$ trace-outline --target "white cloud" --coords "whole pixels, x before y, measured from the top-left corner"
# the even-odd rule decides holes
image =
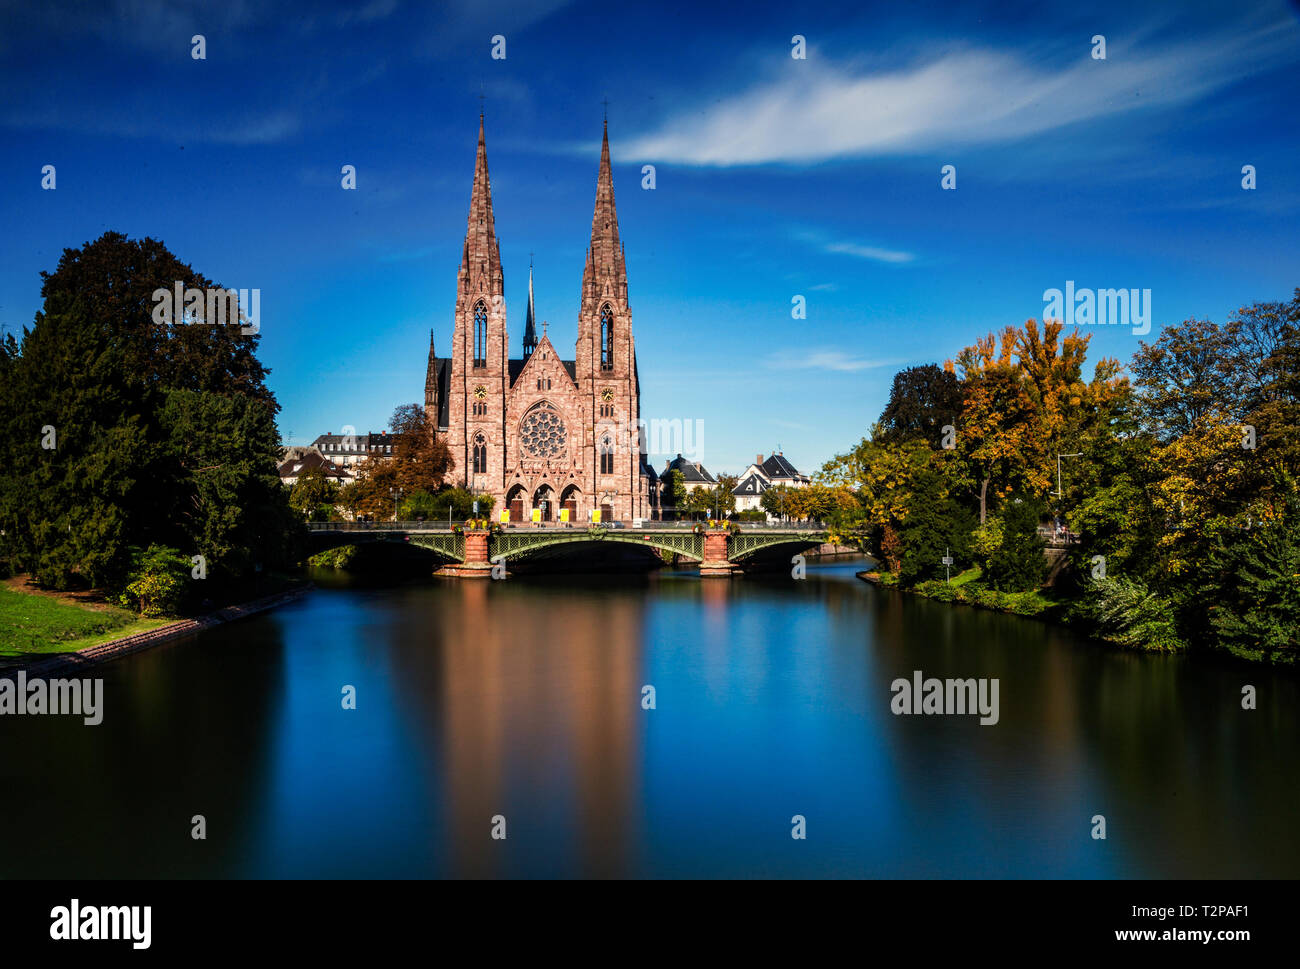
[[[790,355],[786,354],[770,357],[767,361],[767,367],[775,369],[810,369],[846,372],[853,372],[895,365],[898,361],[869,359],[858,357],[835,349],[812,349],[799,354]]]
[[[868,260],[890,263],[903,263],[912,261],[914,257],[912,253],[861,245],[850,242],[836,242],[825,245],[826,252],[845,254]]]
[[[1092,61],[1087,44],[1077,44],[1069,58],[1049,57],[1036,64],[1024,55],[985,48],[968,48],[931,55],[900,69],[871,73],[817,56],[784,64],[778,76],[710,105],[688,107],[659,129],[628,142],[619,153],[625,157],[702,166],[809,163],[838,158],[911,154],[940,148],[1013,142],[1083,122],[1100,121],[1131,111],[1191,103],[1241,78],[1247,66],[1253,73],[1295,56],[1295,26],[1281,21],[1187,42],[1134,49],[1117,36],[1109,38],[1107,61]],[[1098,127],[1096,138],[1115,137],[1115,132]]]

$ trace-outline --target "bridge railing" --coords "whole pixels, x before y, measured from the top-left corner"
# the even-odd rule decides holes
[[[400,531],[405,532],[447,532],[462,524],[461,522],[429,521],[339,521],[306,523],[310,532],[347,532]],[[761,530],[786,531],[825,531],[825,526],[817,523],[739,522],[742,532]],[[585,529],[591,526],[589,522],[540,522],[523,521],[506,523],[503,527],[513,530],[548,529]],[[689,531],[704,523],[693,521],[656,521],[644,519],[639,527],[643,530],[676,530]],[[635,530],[630,520],[602,522],[601,527]]]
[[[446,532],[451,530],[452,526],[445,522],[429,521],[335,521],[331,522],[311,522],[306,524],[310,532],[358,532],[379,531]]]

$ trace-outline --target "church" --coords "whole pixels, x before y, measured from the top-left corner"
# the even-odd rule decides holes
[[[639,379],[628,298],[625,258],[617,223],[606,121],[602,144],[591,233],[582,280],[576,344],[572,359],[563,359],[544,330],[539,340],[534,314],[531,266],[527,309],[519,357],[510,354],[502,267],[495,228],[482,115],[467,228],[458,278],[451,356],[437,357],[431,332],[426,376],[425,407],[454,458],[453,484],[495,497],[494,520],[507,511],[512,522],[567,520],[574,523],[657,518],[658,481],[639,446]]]

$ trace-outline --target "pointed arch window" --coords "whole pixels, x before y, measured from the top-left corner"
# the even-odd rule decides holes
[[[481,300],[475,304],[473,317],[474,321],[473,367],[486,367],[487,341],[487,325],[488,315],[484,304]]]
[[[487,469],[487,453],[486,440],[482,434],[477,434],[474,439],[472,460],[473,460],[473,473],[486,473]]]
[[[601,474],[614,474],[614,449],[612,441],[610,437],[606,436],[601,443],[600,458],[599,465]]]
[[[600,317],[601,347],[601,368],[605,370],[613,370],[613,329],[614,321],[611,307],[607,303],[602,306]]]

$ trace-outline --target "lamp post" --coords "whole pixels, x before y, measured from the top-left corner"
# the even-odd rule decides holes
[[[1058,498],[1063,496],[1061,484],[1061,458],[1068,457],[1082,456],[1081,452],[1077,453],[1065,454],[1058,453],[1056,457],[1057,461],[1058,481],[1058,489],[1057,494]]]
[[[393,520],[395,523],[398,519],[398,502],[403,493],[403,490],[399,488],[390,489],[390,494],[393,498],[394,502],[394,513]]]

